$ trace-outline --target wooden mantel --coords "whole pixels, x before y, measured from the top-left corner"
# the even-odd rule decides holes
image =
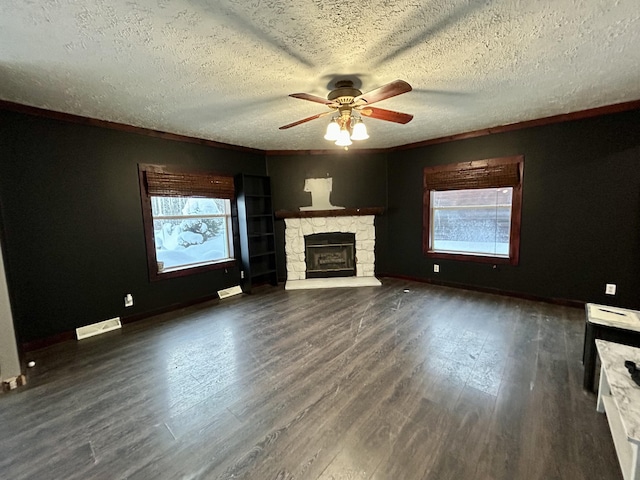
[[[380,215],[384,212],[384,207],[367,207],[365,208],[349,208],[341,209],[319,210],[294,211],[284,210],[279,210],[275,212],[275,216],[280,219],[289,218],[301,218],[324,217],[351,216]]]

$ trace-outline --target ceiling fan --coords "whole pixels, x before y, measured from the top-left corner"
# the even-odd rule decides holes
[[[397,80],[364,94],[356,88],[351,80],[340,80],[335,83],[335,88],[329,92],[326,99],[306,93],[296,93],[289,96],[326,105],[331,110],[279,127],[282,131],[315,119],[329,115],[336,114],[327,129],[325,139],[335,141],[338,146],[346,146],[351,145],[351,140],[362,140],[369,138],[361,118],[363,116],[401,124],[405,124],[412,120],[413,115],[369,106],[374,103],[411,91],[412,87],[406,82],[402,80]]]

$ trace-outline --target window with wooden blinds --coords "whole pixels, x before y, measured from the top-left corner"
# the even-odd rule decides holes
[[[423,185],[423,252],[427,257],[518,265],[519,253],[524,157],[514,156],[424,168]]]
[[[236,249],[234,232],[238,228],[232,214],[232,202],[235,198],[234,177],[212,173],[195,173],[191,171],[181,171],[177,168],[142,164],[138,167],[149,276],[151,281],[183,276],[206,271],[233,267],[235,263],[234,253]]]

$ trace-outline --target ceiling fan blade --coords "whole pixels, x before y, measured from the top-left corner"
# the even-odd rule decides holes
[[[377,119],[388,121],[396,123],[405,124],[409,122],[413,119],[413,115],[408,114],[389,110],[366,106],[359,111],[362,115]]]
[[[334,113],[331,111],[328,112],[324,112],[292,123],[279,127],[280,130],[288,129],[296,126],[324,116]]]
[[[396,80],[396,81],[389,83],[371,91],[358,96],[354,98],[354,103],[363,102],[367,104],[371,104],[395,96],[411,91],[413,87],[403,80]]]
[[[295,93],[288,96],[295,98],[306,100],[327,105],[337,105],[336,103],[328,99],[309,94],[305,93]]]

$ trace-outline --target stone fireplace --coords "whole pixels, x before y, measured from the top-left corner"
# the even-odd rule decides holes
[[[375,215],[382,213],[382,208],[364,208],[360,209],[322,210],[293,212],[289,211],[278,211],[275,216],[285,219],[285,246],[287,273],[286,289],[326,288],[356,286],[377,286],[381,283],[374,277],[375,257],[375,229],[374,225]],[[314,244],[318,238],[324,238],[325,245],[324,254],[320,259],[315,251],[316,246],[309,247],[309,243]],[[345,234],[349,234],[353,240],[353,266],[349,266],[348,256],[349,252],[348,242],[344,242]],[[327,267],[325,272],[318,272],[322,269],[320,263]],[[308,264],[313,265],[309,271]],[[315,236],[323,233],[323,237]]]

